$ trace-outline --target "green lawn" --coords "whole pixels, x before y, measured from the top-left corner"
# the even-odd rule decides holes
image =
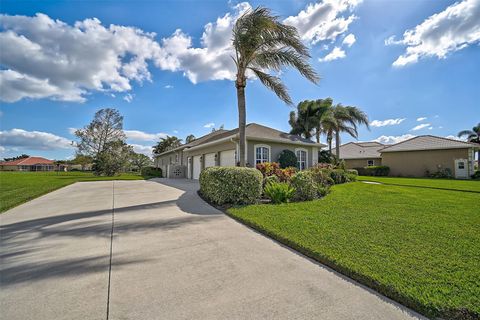
[[[4,211],[32,199],[75,182],[84,181],[115,180],[135,180],[144,179],[142,176],[134,174],[123,174],[119,176],[111,177],[103,177],[95,176],[91,173],[79,172],[0,172],[0,212]]]
[[[430,317],[442,316],[446,319],[477,319],[480,315],[480,197],[478,193],[389,185],[378,185],[356,182],[333,187],[332,193],[323,199],[309,202],[275,205],[267,204],[233,208],[227,210],[230,215],[323,263]],[[465,190],[478,190],[477,186],[468,181],[445,181],[421,179],[415,183],[412,178],[411,185],[435,186],[447,184]]]
[[[382,177],[360,176],[357,180],[364,181],[368,181],[379,182],[384,184],[405,186],[424,187],[441,189],[452,190],[460,190],[465,191],[480,192],[480,181],[476,180],[465,180],[443,179],[415,178]]]

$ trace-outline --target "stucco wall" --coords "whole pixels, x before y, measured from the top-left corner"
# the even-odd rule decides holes
[[[270,157],[272,162],[278,162],[278,158],[280,153],[284,150],[290,150],[295,153],[295,149],[300,148],[307,150],[307,167],[311,167],[313,163],[318,160],[318,149],[316,146],[314,147],[292,144],[288,144],[272,142],[259,141],[251,140],[247,140],[247,161],[251,166],[255,166],[255,145],[266,145],[270,146],[271,153]]]
[[[18,171],[18,167],[16,165],[14,166],[10,166],[4,165],[6,166],[1,165],[3,166],[0,166],[0,171]]]
[[[383,165],[390,166],[390,176],[413,176],[420,177],[424,176],[427,170],[433,173],[441,169],[449,168],[454,176],[454,159],[468,159],[468,149],[449,149],[447,150],[410,151],[396,152],[386,152],[382,153],[382,161]]]
[[[344,160],[347,168],[349,169],[360,168],[366,167],[368,164],[368,160],[373,160],[375,166],[382,165],[382,163],[381,158],[368,158],[363,159],[346,159]]]
[[[229,141],[225,141],[225,142],[196,149],[189,151],[191,150],[185,150],[184,154],[185,162],[184,164],[186,164],[186,158],[198,155],[202,155],[210,153],[216,153],[222,151],[229,150],[233,150],[236,148],[236,144],[233,142]]]

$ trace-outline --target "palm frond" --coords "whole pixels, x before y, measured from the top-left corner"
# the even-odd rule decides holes
[[[458,137],[460,138],[464,136],[469,136],[473,134],[477,135],[476,134],[474,131],[470,130],[463,130],[458,133]]]
[[[273,76],[263,72],[255,68],[249,68],[259,79],[262,83],[264,85],[271,90],[283,101],[287,104],[291,105],[292,101],[285,85],[284,85],[279,77]]]

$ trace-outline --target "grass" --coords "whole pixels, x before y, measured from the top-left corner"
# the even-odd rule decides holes
[[[136,174],[123,174],[119,176],[109,177],[94,176],[92,173],[80,172],[0,172],[0,212],[3,212],[13,207],[40,196],[60,188],[76,182],[85,181],[118,180],[134,180],[145,179],[141,176]]]
[[[421,187],[450,190],[454,190],[476,192],[480,192],[480,181],[476,180],[465,180],[443,179],[419,178],[409,178],[387,177],[360,176],[357,180],[364,181],[368,181],[379,182],[384,184],[404,186]]]
[[[357,182],[332,187],[332,193],[323,199],[307,202],[276,205],[268,204],[247,206],[228,209],[228,213],[235,218],[317,260],[401,303],[412,308],[429,317],[443,317],[447,319],[478,319],[480,311],[480,213],[478,209],[480,194],[476,193],[392,185],[376,185]],[[446,185],[463,190],[478,189],[468,181],[431,181],[423,180],[415,182],[411,180],[402,183],[433,187]]]

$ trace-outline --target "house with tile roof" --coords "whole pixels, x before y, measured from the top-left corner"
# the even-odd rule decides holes
[[[198,179],[201,171],[207,167],[216,166],[236,166],[239,161],[238,154],[239,128],[231,130],[218,130],[197,139],[192,142],[162,153],[155,156],[155,165],[163,170],[164,175],[170,178],[179,177],[185,177],[193,179]],[[305,169],[318,163],[318,151],[326,145],[317,143],[305,138],[280,131],[269,127],[254,123],[246,125],[246,160],[247,166],[254,167],[257,163],[278,161],[279,154],[284,150],[290,150],[296,154],[299,168]]]
[[[28,157],[10,161],[6,161],[0,162],[0,170],[3,171],[53,171],[58,169],[53,160],[45,159],[47,158],[32,156],[34,157]],[[64,170],[61,167],[60,170]]]
[[[382,159],[379,150],[386,146],[378,142],[350,142],[340,146],[340,159],[344,160],[347,168],[351,169],[358,168],[362,168],[368,166],[377,166],[382,164]]]

